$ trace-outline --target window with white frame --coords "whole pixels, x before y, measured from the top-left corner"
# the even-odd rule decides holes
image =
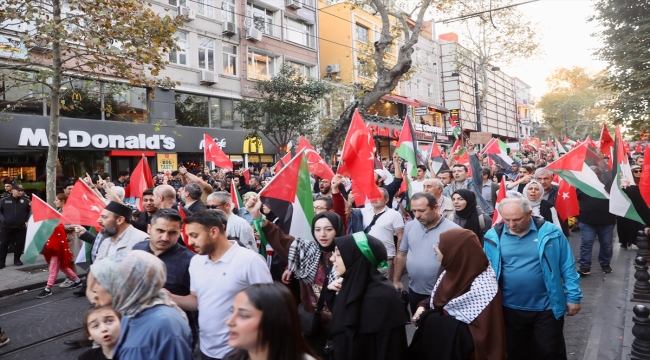
[[[356,40],[363,42],[368,42],[369,38],[369,29],[361,25],[357,24],[356,25]]]
[[[429,66],[433,66],[433,55],[429,53],[427,55],[427,65]]]
[[[373,37],[373,41],[376,42],[380,40],[381,34],[381,27],[376,25],[374,26]]]
[[[313,26],[290,18],[286,18],[286,40],[292,42],[312,48],[315,47],[314,30]]]
[[[223,74],[226,75],[233,75],[233,76],[237,75],[237,46],[225,43],[224,42],[222,46],[223,56]]]
[[[433,96],[433,86],[432,84],[428,84],[427,87],[427,94],[429,98],[432,98]]]
[[[315,6],[315,0],[302,0],[302,4],[306,5],[306,6],[314,8]]]
[[[272,11],[255,6],[252,7],[253,21],[253,26],[262,32],[267,35],[274,36],[274,20],[273,22],[274,14]]]
[[[169,5],[178,6],[186,6],[186,0],[168,0]]]
[[[421,87],[421,80],[418,79],[416,82],[416,90],[419,94]]]
[[[180,48],[169,53],[169,62],[174,64],[183,65],[188,65],[187,59],[188,45],[188,32],[177,31],[175,35],[176,41],[176,45]]]
[[[259,53],[253,50],[249,50],[248,55],[248,79],[267,80],[271,78],[271,77],[275,75],[275,67],[276,59],[269,55]]]
[[[235,23],[235,7],[236,5],[235,0],[222,0],[222,9],[221,13],[222,21],[225,22]]]
[[[198,60],[199,68],[205,70],[214,71],[214,40],[210,38],[202,36],[198,36]]]
[[[293,67],[297,68],[302,75],[307,78],[315,77],[315,71],[313,66],[308,65],[290,61],[287,62]]]
[[[197,13],[204,16],[211,18],[213,18],[213,14],[214,10],[213,0],[196,0],[197,8]]]

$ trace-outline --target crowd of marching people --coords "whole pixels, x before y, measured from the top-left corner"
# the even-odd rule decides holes
[[[580,313],[580,277],[592,274],[592,243],[599,241],[598,263],[603,273],[611,273],[613,230],[616,223],[621,248],[628,248],[650,219],[642,188],[643,154],[626,154],[623,160],[596,142],[584,141],[564,156],[549,146],[545,150],[496,153],[487,144],[481,151],[467,139],[464,149],[452,151],[440,165],[433,158],[420,164],[397,150],[391,158],[375,159],[368,176],[375,192],[359,190],[362,179],[350,169],[329,167],[299,151],[291,161],[252,169],[188,169],[182,166],[168,174],[156,174],[135,202],[128,201],[136,176],[124,170],[113,183],[107,174],[96,174],[65,185],[56,198],[54,213],[47,213],[43,200],[25,197],[22,186],[5,180],[5,193],[0,199],[0,269],[5,266],[8,243],[14,242],[14,265],[22,265],[21,256],[37,243],[32,227],[43,226],[47,219],[59,219],[40,251],[49,265],[50,277],[37,298],[51,297],[59,270],[67,277],[59,287],[73,289],[92,305],[83,318],[84,338],[66,341],[66,345],[89,348],[78,359],[227,359],[231,360],[311,359],[566,359],[563,318]],[[601,191],[625,193],[639,217],[635,219],[611,213],[610,198],[599,195]],[[568,238],[573,231],[581,233],[580,253],[573,255]],[[406,326],[411,323],[418,327],[410,343],[407,337]],[[633,174],[613,183],[616,172]],[[93,197],[92,204],[79,203],[81,195]],[[78,276],[78,268],[88,269],[84,282]],[[95,216],[94,224],[73,221]],[[0,347],[10,341],[2,332]]]

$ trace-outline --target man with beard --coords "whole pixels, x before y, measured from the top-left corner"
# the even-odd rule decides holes
[[[171,293],[180,296],[185,296],[190,294],[190,279],[189,268],[190,262],[194,255],[186,246],[181,245],[178,241],[181,234],[182,223],[183,221],[178,211],[171,209],[163,209],[154,213],[151,218],[148,225],[148,231],[150,238],[149,242],[144,241],[138,243],[133,246],[133,250],[140,250],[148,252],[158,257],[165,265],[167,271],[167,275],[165,283],[163,287]],[[193,336],[193,348],[198,340],[198,315],[194,312],[187,312]]]
[[[253,230],[248,221],[232,212],[233,205],[231,201],[230,194],[224,191],[220,191],[210,194],[208,197],[206,207],[209,209],[220,210],[224,212],[227,216],[226,231],[231,240],[237,240],[247,248],[253,251],[257,252],[257,245]]]
[[[332,197],[331,184],[330,180],[326,179],[320,179],[319,182],[319,190],[320,192],[316,194],[312,194],[313,198],[313,200],[316,200],[323,197]]]
[[[91,251],[95,256],[93,260],[95,263],[107,257],[122,252],[127,252],[132,250],[133,246],[139,242],[149,240],[149,235],[137,229],[131,225],[132,210],[125,205],[112,200],[101,213],[98,222],[102,228],[101,232],[102,238],[100,242],[96,240]],[[91,290],[95,283],[94,276],[89,271],[87,281],[87,290],[86,295],[91,303],[94,301],[95,297]]]
[[[199,311],[200,341],[201,359],[221,359],[232,349],[228,346],[229,328],[225,323],[231,312],[232,304],[236,295],[249,286],[258,283],[272,283],[272,278],[266,263],[261,255],[239,246],[235,241],[227,240],[226,227],[215,212],[220,210],[210,210],[196,213],[185,219],[186,231],[189,237],[189,244],[194,247],[198,255],[192,258],[189,269],[191,282],[189,296],[169,295],[185,311]]]

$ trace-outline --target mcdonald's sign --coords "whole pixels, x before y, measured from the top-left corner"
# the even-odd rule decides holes
[[[82,99],[82,97],[80,93],[74,92],[76,93],[73,93],[71,98],[72,98],[73,101],[81,101]]]
[[[259,137],[250,137],[246,139],[245,138],[243,145],[243,153],[247,154],[250,153],[255,153],[259,154],[264,152],[262,141],[263,140]]]

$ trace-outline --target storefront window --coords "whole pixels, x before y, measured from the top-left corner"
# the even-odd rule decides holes
[[[141,123],[148,122],[147,88],[134,87],[127,84],[118,84],[112,83],[110,84],[104,84],[105,118],[107,120]]]
[[[206,96],[201,96],[188,94],[176,93],[175,98],[175,108],[177,124],[184,126],[205,127],[209,127],[209,115],[208,111],[209,103],[209,98]]]
[[[35,73],[12,71],[2,71],[0,74],[0,111],[36,115],[43,115],[43,85],[32,82]]]
[[[83,176],[87,173],[91,176],[96,173],[101,174],[108,171],[108,158],[105,152],[99,151],[64,151],[59,151],[59,165],[57,168],[57,177],[60,181],[73,180]]]
[[[67,78],[62,82],[61,91],[61,105],[60,114],[64,117],[90,119],[102,120],[101,93],[101,86],[99,82],[72,78]]]

